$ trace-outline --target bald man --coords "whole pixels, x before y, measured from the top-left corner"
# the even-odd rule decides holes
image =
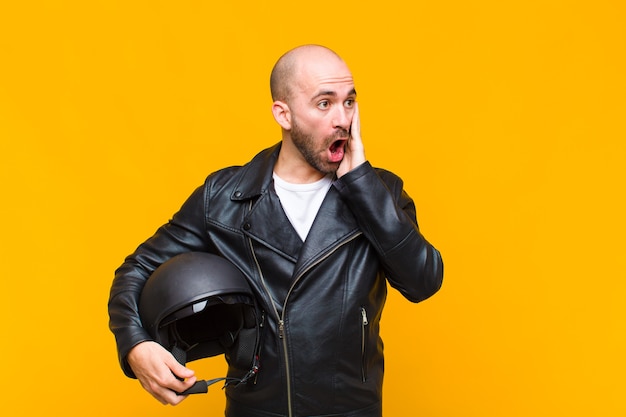
[[[137,306],[143,284],[157,267],[174,256],[186,252],[209,252],[228,259],[243,272],[256,298],[260,315],[264,318],[258,355],[260,367],[252,379],[240,384],[226,385],[226,417],[329,416],[382,417],[383,344],[379,334],[379,324],[389,284],[411,302],[419,302],[438,292],[443,280],[443,263],[439,252],[420,234],[413,201],[403,189],[402,179],[387,170],[372,167],[365,157],[354,80],[346,63],[334,52],[319,45],[304,45],[287,52],[276,62],[270,77],[273,116],[281,129],[281,141],[242,166],[224,169],[209,175],[167,224],[162,226],[117,268],[109,300],[110,327],[116,337],[121,366],[128,377],[136,377],[144,388],[162,403],[176,405],[188,397],[182,393],[197,382],[193,370],[178,363],[167,349],[158,344],[142,326]],[[230,375],[237,374],[231,363]]]

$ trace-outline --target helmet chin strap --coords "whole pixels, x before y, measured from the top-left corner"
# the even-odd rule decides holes
[[[226,381],[222,389],[223,389],[231,385],[236,386],[245,383],[256,375],[260,369],[258,352],[255,352],[252,365],[249,371],[241,378],[227,377],[223,377],[206,380],[197,380],[192,387],[182,392],[176,392],[177,395],[183,395],[207,393],[209,386],[221,381]],[[186,365],[187,359],[187,351],[194,346],[181,347],[177,342],[171,349],[171,353],[178,362],[183,365]],[[231,334],[230,339],[234,340],[236,336]]]
[[[223,377],[209,380],[199,380],[195,382],[193,386],[181,393],[176,392],[177,395],[184,395],[202,393],[208,393],[208,386],[209,386],[223,380],[227,380],[229,378]],[[172,347],[171,352],[174,357],[180,364],[185,365],[187,358],[187,354],[186,350],[181,347],[177,344]]]

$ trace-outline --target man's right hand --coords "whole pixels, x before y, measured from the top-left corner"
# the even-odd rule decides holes
[[[182,392],[188,389],[197,381],[193,371],[180,364],[173,356],[172,354],[156,342],[149,341],[145,341],[133,347],[127,356],[128,362],[143,388],[159,401],[163,404],[177,405],[188,396],[182,395],[177,395],[176,392]]]

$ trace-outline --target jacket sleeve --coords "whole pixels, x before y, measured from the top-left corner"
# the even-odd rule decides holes
[[[417,223],[415,206],[413,201],[404,190],[402,180],[391,172],[373,168],[368,161],[336,180],[335,185],[344,200],[355,216],[364,234],[378,253],[388,281],[392,287],[401,292],[405,298],[413,302],[419,302],[435,294],[441,288],[443,277],[443,263],[440,253],[421,234]]]
[[[208,243],[206,239],[204,196],[205,187],[198,187],[169,222],[158,229],[155,234],[137,248],[134,253],[128,256],[123,263],[115,272],[115,276],[111,287],[108,305],[109,319],[109,327],[115,336],[120,364],[125,374],[130,377],[135,377],[126,360],[126,356],[132,347],[151,338],[142,325],[138,310],[139,298],[145,282],[155,269],[165,261],[177,254],[190,251],[208,251]]]

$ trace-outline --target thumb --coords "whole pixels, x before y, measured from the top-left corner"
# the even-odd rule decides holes
[[[195,372],[181,364],[172,356],[165,362],[172,372],[177,376],[181,378],[186,379],[190,378],[194,376]]]

